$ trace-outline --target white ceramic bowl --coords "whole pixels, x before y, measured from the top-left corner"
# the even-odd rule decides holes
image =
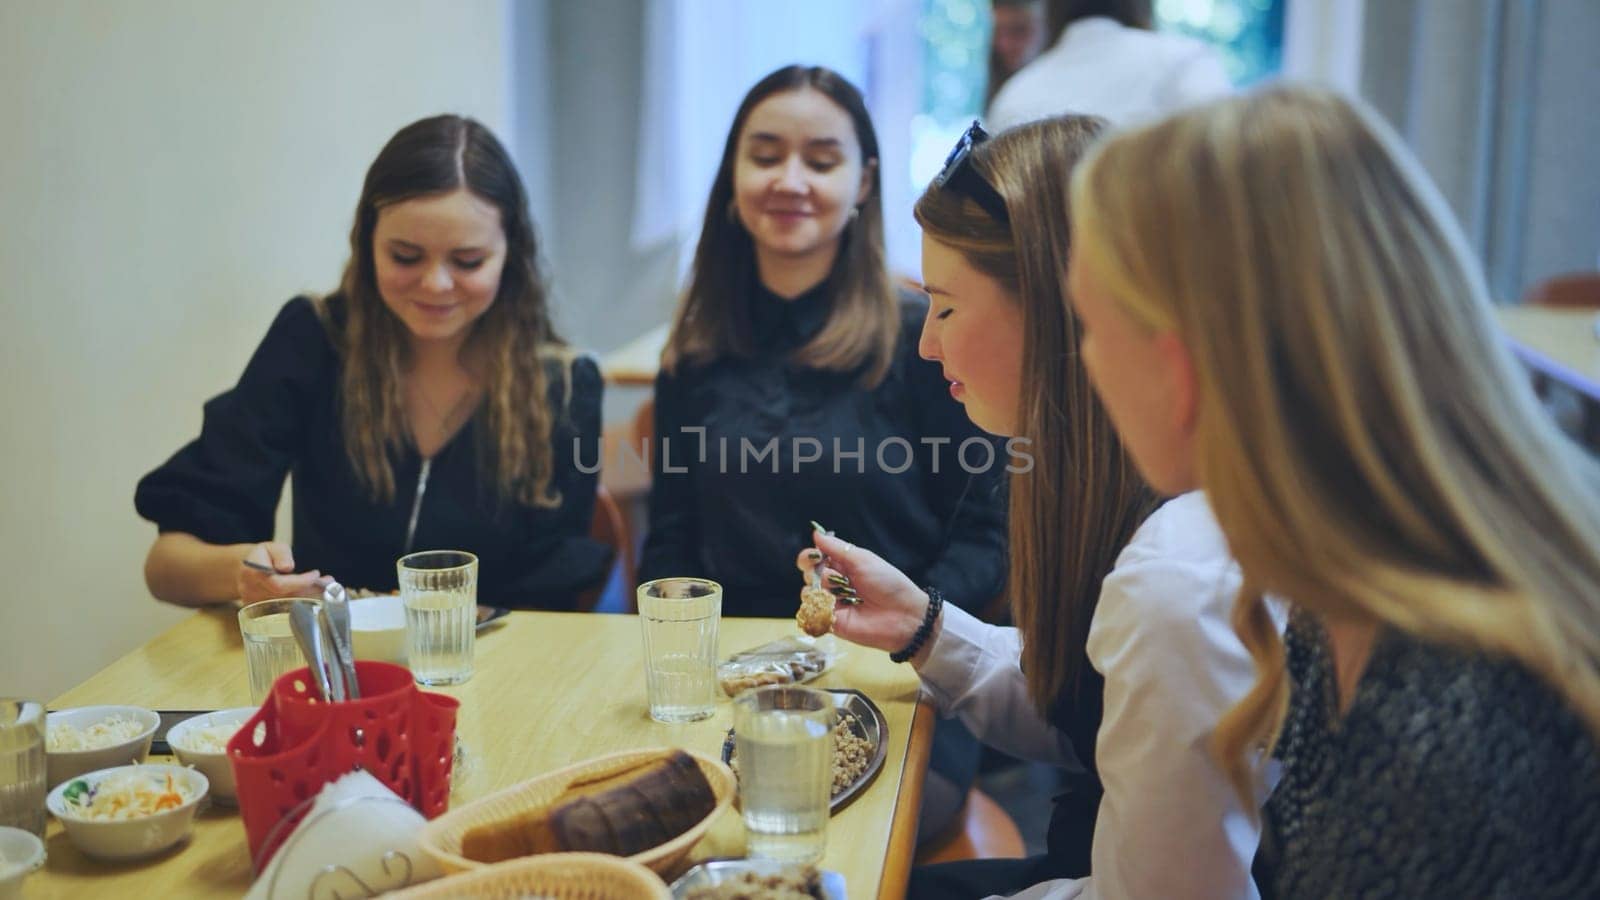
[[[349,600],[353,649],[356,659],[381,661],[403,665],[407,664],[405,617],[404,607],[399,595],[384,595]]]
[[[74,708],[47,713],[47,785],[52,788],[67,780],[91,771],[144,762],[148,755],[153,735],[159,724],[159,716],[153,711],[136,706],[103,705]],[[145,726],[137,737],[110,746],[89,750],[58,752],[49,749],[48,734],[49,727],[64,724],[83,730],[116,715],[137,721]]]
[[[46,854],[44,844],[38,837],[27,831],[11,827],[0,827],[0,900],[19,900],[22,895],[22,884],[25,878],[44,864]]]
[[[150,764],[111,768],[85,774],[53,789],[46,798],[47,808],[62,824],[69,839],[83,854],[105,860],[130,860],[157,854],[183,841],[191,832],[195,814],[208,793],[209,785],[204,774],[183,766]],[[177,807],[139,818],[124,820],[91,820],[78,818],[67,812],[64,795],[68,787],[81,779],[93,787],[107,777],[132,772],[162,778],[168,774],[186,784],[191,795],[188,801]]]
[[[223,805],[232,806],[236,804],[236,791],[234,774],[226,750],[211,752],[190,748],[187,743],[196,731],[215,725],[242,726],[258,709],[254,707],[242,707],[207,713],[186,719],[171,727],[167,736],[168,743],[179,762],[197,769],[208,778],[212,800]]]

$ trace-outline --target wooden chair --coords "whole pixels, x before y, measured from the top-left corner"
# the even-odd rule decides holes
[[[1587,309],[1600,309],[1600,272],[1580,272],[1555,277],[1535,285],[1524,297],[1524,304],[1556,308]]]
[[[945,832],[922,844],[916,855],[915,864],[920,865],[975,859],[1021,858],[1026,856],[1025,845],[1016,823],[1002,807],[976,786],[969,790],[958,821],[946,828]]]
[[[590,534],[591,538],[610,547],[613,552],[614,566],[620,566],[623,589],[630,594],[636,579],[636,565],[634,545],[626,518],[608,489],[603,484],[597,486],[596,499]],[[606,585],[603,583],[580,595],[576,610],[583,612],[591,611],[595,608]]]

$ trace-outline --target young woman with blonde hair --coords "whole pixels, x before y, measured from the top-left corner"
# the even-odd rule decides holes
[[[862,600],[836,610],[837,635],[911,660],[942,714],[957,716],[985,741],[1019,757],[1062,766],[1068,791],[1056,801],[1044,858],[953,863],[914,871],[911,897],[966,898],[1023,890],[1027,898],[1230,898],[1254,896],[1249,869],[1259,832],[1206,746],[1220,713],[1244,696],[1251,682],[1250,656],[1228,627],[1228,609],[1241,582],[1204,497],[1198,491],[1161,503],[1134,469],[1077,360],[1078,324],[1062,298],[1062,277],[1071,240],[1065,193],[1074,163],[1105,126],[1100,119],[1075,116],[1043,120],[987,138],[975,125],[914,209],[923,231],[923,280],[931,302],[920,345],[922,355],[940,363],[973,421],[990,432],[1027,438],[1032,466],[1012,474],[1008,592],[1016,628],[997,628],[938,601],[937,581],[925,590],[869,550],[823,534],[814,540]],[[808,550],[796,563],[811,566]]]
[[[586,459],[598,452],[602,384],[594,360],[576,354],[552,328],[525,191],[509,155],[489,130],[475,120],[443,114],[411,123],[391,137],[367,171],[350,234],[350,257],[339,289],[324,298],[297,297],[284,305],[235,387],[208,401],[200,435],[138,483],[135,508],[161,530],[147,557],[146,579],[154,596],[185,605],[318,594],[328,575],[352,589],[395,590],[397,558],[415,549],[453,548],[479,556],[479,600],[504,606],[567,608],[606,574],[609,551],[588,538],[597,480],[576,465],[580,442]],[[293,471],[294,545],[273,538],[274,518],[286,475]]]
[[[1187,112],[1108,140],[1079,167],[1071,191],[1075,241],[1069,292],[1084,326],[1083,361],[1142,472],[1164,493],[1204,488],[1245,578],[1235,609],[1235,627],[1256,660],[1260,681],[1218,726],[1217,751],[1241,790],[1253,791],[1264,774],[1263,748],[1277,756],[1283,773],[1269,801],[1259,873],[1264,891],[1286,897],[1571,897],[1600,895],[1600,500],[1595,464],[1548,422],[1498,334],[1478,269],[1441,199],[1387,128],[1352,102],[1312,88],[1277,88]],[[1271,625],[1262,597],[1283,596],[1296,608],[1285,642]]]

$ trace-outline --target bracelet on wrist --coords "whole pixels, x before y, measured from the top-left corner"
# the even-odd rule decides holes
[[[944,602],[942,595],[936,588],[929,587],[925,589],[929,601],[923,620],[905,647],[898,651],[890,654],[890,660],[895,663],[903,663],[914,657],[921,649],[931,634]]]

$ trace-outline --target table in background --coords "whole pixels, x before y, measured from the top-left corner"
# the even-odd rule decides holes
[[[1552,308],[1529,306],[1509,306],[1496,309],[1497,321],[1510,339],[1513,351],[1534,372],[1578,391],[1589,403],[1600,403],[1600,340],[1596,330],[1597,314],[1596,310]]]
[[[702,722],[668,726],[651,721],[646,710],[638,617],[601,614],[518,612],[478,637],[475,676],[465,685],[438,689],[463,701],[457,730],[469,757],[451,804],[457,806],[528,778],[598,755],[639,747],[680,746],[718,756],[732,717],[731,704],[721,697],[714,716]],[[851,898],[902,897],[914,850],[916,819],[932,727],[931,711],[918,703],[918,680],[910,667],[891,664],[884,653],[849,646],[835,668],[812,684],[821,687],[849,687],[863,691],[882,709],[888,725],[888,757],[875,783],[831,819],[823,867],[844,873]],[[248,705],[248,693],[242,647],[233,610],[209,610],[191,616],[52,701],[51,709],[120,702],[155,709],[216,709]],[[200,813],[190,844],[144,862],[102,863],[80,855],[53,819],[47,832],[47,866],[26,881],[27,898],[242,896],[252,880],[243,826],[234,810],[214,807]],[[721,656],[794,632],[788,620],[723,619],[720,634]],[[736,811],[727,811],[693,853],[695,857],[742,854],[743,828]]]

